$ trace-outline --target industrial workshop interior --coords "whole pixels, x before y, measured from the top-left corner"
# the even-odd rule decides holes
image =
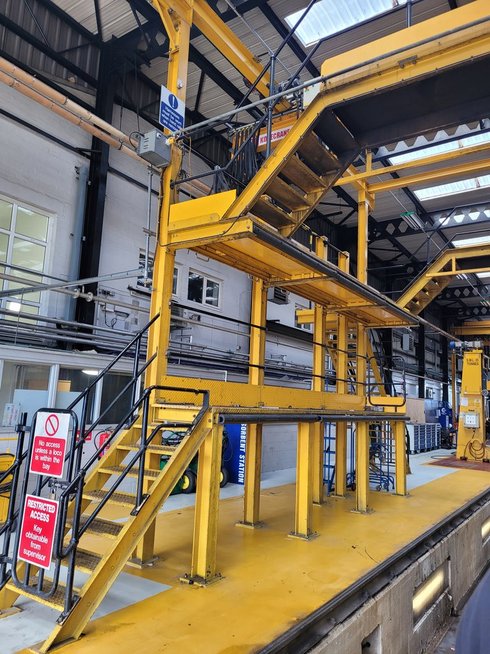
[[[489,654],[489,641],[478,637],[488,619],[490,532],[490,0],[100,0],[0,0],[0,654],[306,654]]]

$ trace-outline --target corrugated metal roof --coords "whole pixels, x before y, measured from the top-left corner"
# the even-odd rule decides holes
[[[120,37],[138,27],[134,14],[127,0],[99,0],[100,13],[102,26],[102,36],[104,41],[110,40],[113,36]],[[95,9],[93,1],[89,0],[52,0],[56,5],[93,34],[97,34],[97,22]],[[147,21],[138,14],[142,25]]]

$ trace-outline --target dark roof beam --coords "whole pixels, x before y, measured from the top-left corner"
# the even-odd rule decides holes
[[[58,53],[54,49],[38,39],[16,23],[0,12],[0,23],[23,40],[54,61],[67,70],[71,72],[94,88],[97,88],[97,80],[85,71]]]
[[[260,9],[265,17],[284,40],[290,31],[273,10],[267,2],[260,5]],[[302,63],[307,57],[307,55],[297,40],[292,36],[288,42],[288,46]],[[320,72],[316,66],[310,61],[306,64],[306,68],[313,77],[319,76]]]

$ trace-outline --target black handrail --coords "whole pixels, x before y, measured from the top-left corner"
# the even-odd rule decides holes
[[[0,589],[11,577],[16,586],[44,599],[52,597],[58,588],[61,560],[70,555],[63,616],[71,610],[74,601],[73,592],[76,546],[78,542],[83,483],[88,469],[113,438],[116,432],[97,451],[85,466],[81,466],[83,446],[89,433],[100,424],[102,420],[122,396],[132,387],[132,400],[136,397],[140,378],[155,358],[155,353],[140,369],[139,361],[142,339],[153,323],[160,317],[158,313],[143,327],[119,353],[92,381],[65,410],[56,411],[70,414],[70,442],[65,455],[66,476],[63,481],[42,474],[37,477],[33,494],[41,498],[43,489],[48,485],[53,489],[62,489],[55,538],[55,557],[54,574],[48,590],[44,587],[45,570],[41,569],[37,570],[36,586],[32,585],[30,577],[31,564],[26,562],[21,580],[17,570],[20,533],[19,514],[23,507],[29,484],[29,473],[26,469],[20,485],[20,472],[25,461],[31,461],[33,446],[32,437],[25,448],[25,432],[34,431],[38,412],[53,409],[41,409],[35,413],[31,428],[26,427],[27,414],[23,414],[21,422],[17,427],[18,437],[16,457],[11,467],[1,476],[0,480],[11,474],[13,475],[11,495],[6,523],[0,530],[0,535],[5,534],[2,550],[0,554]],[[86,425],[90,394],[98,382],[113,369],[116,363],[134,347],[134,361],[132,378],[87,429]],[[117,427],[118,431],[136,420],[136,410],[150,395],[146,393],[140,400],[131,402],[131,407]],[[75,499],[72,529],[72,538],[67,549],[63,549],[63,542],[67,529],[66,522],[68,503]],[[11,537],[16,531],[13,555],[9,559],[9,549]],[[78,418],[73,409],[81,403],[80,431],[78,432]],[[18,491],[22,496],[18,503]],[[11,570],[6,570],[9,563]]]
[[[175,392],[191,393],[204,396],[201,407],[188,429],[182,435],[182,440],[189,435],[202,418],[209,407],[209,391],[205,390],[155,385],[146,389],[142,395],[130,408],[124,417],[116,427],[108,440],[104,442],[81,469],[78,474],[63,490],[59,497],[60,507],[60,518],[56,534],[55,545],[55,554],[57,559],[61,560],[70,557],[65,593],[65,610],[62,616],[62,620],[69,613],[75,600],[73,596],[73,581],[76,562],[76,553],[79,540],[96,518],[134,466],[139,462],[137,489],[134,508],[130,515],[137,515],[148,496],[143,495],[144,463],[146,452],[156,435],[168,426],[165,422],[161,423],[154,427],[149,436],[144,436],[147,432],[150,401],[151,394],[156,391],[169,390]],[[118,434],[125,425],[128,419],[143,404],[140,448],[130,459],[109,489],[104,489],[106,494],[83,523],[80,524],[85,476],[92,465],[103,451]],[[75,497],[75,503],[71,526],[67,526],[67,516],[69,504]],[[65,548],[63,543],[66,533],[71,528],[71,540]]]

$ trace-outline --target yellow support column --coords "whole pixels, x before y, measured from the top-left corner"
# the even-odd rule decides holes
[[[407,495],[407,480],[406,482],[407,467],[405,439],[405,423],[401,421],[395,421],[391,426],[395,444],[395,494],[400,495]]]
[[[356,511],[363,512],[368,512],[368,507],[367,502],[369,487],[369,422],[358,422],[356,429]],[[365,327],[358,323],[357,330],[357,356],[356,367],[357,395],[361,396],[365,396],[366,366],[366,343],[367,335]]]
[[[193,546],[190,578],[184,577],[183,580],[202,585],[208,584],[221,576],[216,571],[216,556],[218,524],[221,461],[223,426],[217,422],[218,415],[213,417],[213,427],[199,449],[199,455],[195,512]]]
[[[348,344],[348,321],[345,315],[338,315],[337,320],[337,360],[336,373],[337,377],[336,386],[336,393],[345,395],[348,391],[348,384],[347,380],[348,372],[348,356],[347,352]],[[336,423],[335,477],[335,496],[344,497],[346,493],[347,433],[347,423],[344,421]],[[349,272],[349,252],[341,252],[339,255],[339,268],[345,272]]]
[[[237,525],[254,528],[262,525],[259,519],[260,511],[260,492],[262,453],[262,424],[250,424],[247,429],[247,435],[245,461],[244,499],[244,518]],[[251,313],[250,348],[249,357],[249,384],[259,385],[263,383],[264,377],[265,349],[266,337],[265,333],[267,302],[267,290],[262,279],[254,278],[252,284]]]
[[[369,438],[368,421],[357,422],[356,431],[356,498],[355,511],[363,513],[368,512],[369,475]]]
[[[325,308],[315,303],[314,308],[313,337],[313,373],[312,390],[317,391],[324,391],[325,387],[325,356],[326,334],[325,328],[326,312]],[[324,497],[324,435],[325,427],[323,422],[318,422],[312,424],[313,452],[313,502],[316,504],[322,504]],[[317,237],[315,244],[316,255],[323,259],[327,259],[327,247],[326,242],[323,238]]]
[[[297,451],[296,484],[295,526],[294,531],[289,536],[306,540],[311,538],[314,534],[312,528],[312,516],[313,498],[312,493],[313,471],[314,456],[313,455],[313,436],[312,423],[298,423]]]
[[[148,359],[156,353],[156,357],[147,370],[145,381],[145,386],[157,385],[167,370],[167,353],[170,339],[171,301],[175,253],[167,247],[170,206],[178,200],[178,192],[172,189],[172,182],[176,180],[181,166],[182,152],[176,145],[172,145],[170,154],[171,162],[163,173],[161,203],[153,277],[153,288],[150,311],[150,316],[161,315],[149,330],[147,351]],[[167,80],[167,88],[180,99],[185,101],[189,52],[190,32],[192,24],[192,7],[184,2],[173,8],[167,0],[154,0],[153,4],[159,13],[169,39],[169,54]],[[155,526],[154,522],[148,529],[135,550],[133,560],[143,565],[154,560],[154,546]]]
[[[358,192],[358,230],[357,253],[357,278],[366,285],[367,283],[368,245],[368,220],[370,211],[374,209],[374,196],[367,191],[365,184]]]

